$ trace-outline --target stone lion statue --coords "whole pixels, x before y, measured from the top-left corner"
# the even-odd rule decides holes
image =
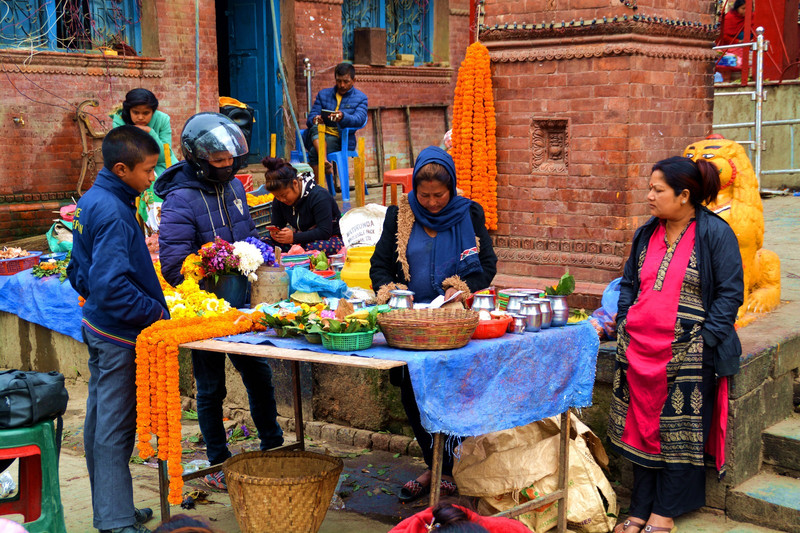
[[[745,300],[738,313],[737,326],[745,326],[754,320],[756,313],[770,312],[780,304],[780,260],[776,253],[762,248],[764,232],[763,208],[755,173],[743,147],[734,141],[725,139],[719,135],[712,135],[706,139],[692,143],[684,150],[684,156],[694,160],[702,158],[714,164],[720,172],[721,189],[716,201],[706,206],[728,222],[737,236],[742,257],[744,272]]]

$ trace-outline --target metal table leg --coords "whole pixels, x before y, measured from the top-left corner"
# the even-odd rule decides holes
[[[442,474],[443,457],[444,447],[444,436],[440,433],[434,433],[433,454],[431,470],[432,470],[430,496],[430,505],[433,509],[439,502]]]
[[[169,520],[170,516],[170,506],[168,501],[169,485],[169,479],[167,466],[167,462],[160,459],[158,461],[159,489],[159,493],[161,516],[161,520],[164,521]]]
[[[304,427],[302,411],[302,400],[300,378],[300,363],[297,361],[292,361],[291,368],[294,398],[295,424],[295,431],[297,442],[299,445],[299,449],[303,451],[305,450],[304,441]]]

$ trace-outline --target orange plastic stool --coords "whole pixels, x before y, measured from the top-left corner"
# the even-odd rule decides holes
[[[404,169],[389,170],[384,172],[383,179],[383,205],[386,205],[386,189],[387,185],[391,185],[391,193],[392,205],[397,205],[397,185],[401,185],[403,188],[403,193],[408,194],[412,188],[412,184],[413,168],[402,168]]]

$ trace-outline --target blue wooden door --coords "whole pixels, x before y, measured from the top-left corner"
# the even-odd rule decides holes
[[[256,163],[269,154],[270,133],[277,133],[277,155],[282,157],[284,149],[283,125],[280,105],[283,99],[282,87],[277,63],[280,53],[274,43],[273,28],[280,28],[278,0],[229,0],[228,9],[230,87],[232,97],[252,107],[256,112],[251,137],[249,163]],[[269,1],[276,1],[274,12],[276,19],[273,24]]]

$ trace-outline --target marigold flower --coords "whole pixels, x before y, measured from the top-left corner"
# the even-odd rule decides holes
[[[193,316],[159,321],[144,330],[136,340],[136,385],[138,450],[141,458],[146,459],[156,454],[150,442],[153,434],[158,437],[158,457],[167,461],[170,480],[169,503],[180,504],[183,485],[181,459],[182,452],[181,429],[181,408],[179,379],[178,344],[250,331],[255,328],[253,318],[235,310],[231,310],[213,318]]]

